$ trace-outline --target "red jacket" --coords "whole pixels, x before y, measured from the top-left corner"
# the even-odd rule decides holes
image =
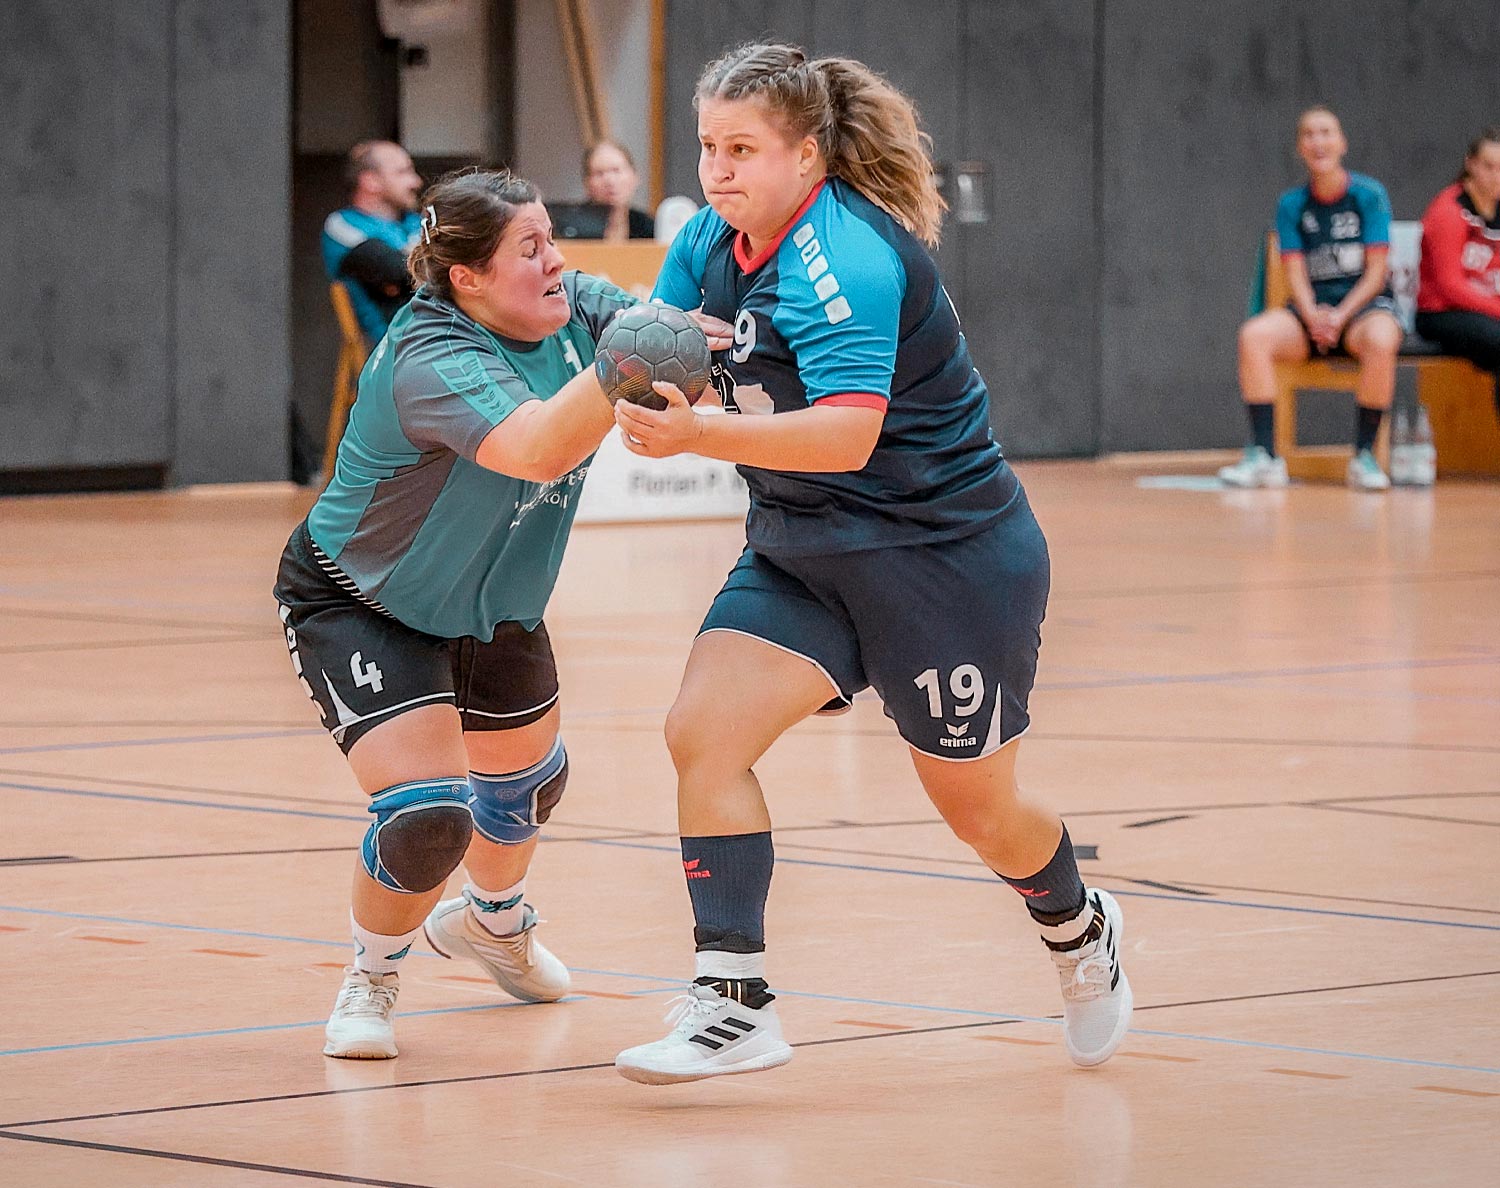
[[[1420,312],[1473,311],[1500,319],[1500,214],[1489,223],[1476,213],[1466,192],[1456,182],[1437,194],[1424,215],[1417,304]]]

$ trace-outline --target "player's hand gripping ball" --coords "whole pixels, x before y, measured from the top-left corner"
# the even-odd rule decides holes
[[[598,340],[594,365],[599,382],[611,404],[621,399],[658,411],[667,408],[666,399],[651,388],[654,381],[675,383],[691,405],[700,397],[709,383],[711,359],[706,335],[688,315],[673,307],[643,303],[621,311],[611,319]]]

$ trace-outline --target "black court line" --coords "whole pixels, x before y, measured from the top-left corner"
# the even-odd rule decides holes
[[[295,854],[352,853],[359,851],[360,847],[358,843],[335,846],[261,849],[83,857],[68,855],[0,858],[0,868],[48,865],[72,865],[143,862],[184,859],[205,859],[256,856],[278,856]],[[606,841],[624,841],[645,840],[647,835],[611,832],[606,834],[542,838],[543,842],[554,845],[561,844]]]
[[[1348,813],[1358,815],[1371,815],[1409,820],[1483,827],[1500,828],[1500,821],[1458,818],[1432,814],[1412,813],[1378,809],[1360,806],[1322,802],[1314,802],[1304,806],[1313,809]]]
[[[136,862],[181,859],[194,859],[247,856],[277,856],[290,854],[352,852],[359,849],[358,845],[343,846],[177,853],[94,857],[54,856],[0,858],[0,867],[66,864],[92,864],[122,862]]]
[[[1176,814],[1123,824],[1121,828],[1134,829],[1149,827],[1161,824],[1193,819],[1193,814]]]
[[[1159,745],[1262,746],[1295,748],[1409,751],[1414,752],[1500,754],[1500,747],[1477,744],[1404,743],[1385,740],[1350,740],[1181,736],[1117,735],[1077,733],[1050,733],[1031,729],[1025,738],[1038,741]],[[660,724],[616,722],[595,719],[568,724],[569,732],[626,733],[660,733]],[[890,727],[859,727],[829,723],[823,726],[819,733],[900,740]],[[818,724],[804,721],[795,730]]]
[[[1051,741],[1129,743],[1153,745],[1182,744],[1295,747],[1345,749],[1372,749],[1421,752],[1500,753],[1500,747],[1475,744],[1444,744],[1382,740],[1277,738],[1147,735],[1126,735],[1075,733],[1056,733],[1033,730],[1027,732],[1027,739]]]
[[[349,1184],[374,1186],[378,1188],[437,1188],[412,1182],[367,1178],[277,1165],[188,1154],[163,1150],[48,1136],[40,1136],[0,1130],[0,1138],[74,1148],[140,1156],[205,1165],[257,1171],[286,1176]]]
[[[71,863],[79,861],[76,857],[69,855],[53,855],[47,856],[0,858],[0,867],[13,866],[46,865],[52,864]]]
[[[265,637],[261,635],[238,634],[230,635],[191,637],[165,636],[159,638],[136,640],[105,641],[93,643],[57,644],[41,644],[0,646],[0,655],[35,654],[54,654],[66,652],[85,652],[139,648],[156,648],[166,646],[182,646],[207,644],[265,642]]]
[[[612,1061],[498,1073],[480,1074],[373,1085],[269,1095],[30,1120],[3,1124],[0,1133],[38,1127],[249,1105],[267,1104],[382,1091],[508,1080],[615,1068]],[[1500,976],[1500,969],[1467,973],[1304,988],[1186,1001],[1135,1005],[1135,1011],[1158,1010],[1338,992]],[[968,1022],[802,1041],[790,1045],[795,1048],[994,1027],[1013,1026],[1030,1021],[1016,1018],[998,1018]],[[1060,1012],[1045,1017],[1054,1020],[1063,1018]]]
[[[1262,1000],[1361,989],[1380,988],[1500,976],[1500,969],[1448,975],[1438,975],[1343,985],[1275,991],[1252,994],[1146,1005],[1135,1004],[1134,1011],[1145,1011]],[[1061,1018],[1060,1014],[1049,1017]]]
[[[1493,915],[1500,916],[1500,909],[1490,909],[1392,900],[1362,896],[1348,896],[1320,893],[1287,891],[1270,888],[1259,888],[1201,882],[1195,885],[1216,890],[1272,895],[1294,898],[1315,899],[1371,905],[1392,906],[1426,910]],[[1117,876],[1099,876],[1113,878]]]

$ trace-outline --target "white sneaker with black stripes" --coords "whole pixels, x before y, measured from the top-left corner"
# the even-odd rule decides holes
[[[1080,945],[1062,951],[1049,946],[1050,955],[1058,970],[1064,1002],[1065,1047],[1074,1063],[1087,1068],[1104,1063],[1114,1054],[1128,1029],[1133,1007],[1132,991],[1118,957],[1123,935],[1123,919],[1120,907],[1108,892],[1093,889],[1087,894],[1096,914]]]
[[[778,1067],[790,1061],[794,1050],[785,1042],[774,1006],[769,1002],[757,1009],[745,1006],[708,985],[695,984],[671,1003],[665,1019],[674,1026],[664,1039],[622,1051],[614,1062],[621,1075],[634,1082],[656,1085],[686,1082],[721,1075],[746,1073]]]

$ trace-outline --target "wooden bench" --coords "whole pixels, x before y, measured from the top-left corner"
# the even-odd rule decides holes
[[[1417,400],[1426,408],[1432,428],[1439,477],[1482,475],[1500,476],[1500,427],[1493,404],[1493,378],[1466,359],[1434,353],[1435,347],[1409,333],[1398,360],[1398,371],[1415,371]],[[1277,364],[1278,391],[1274,402],[1276,452],[1286,460],[1288,474],[1296,479],[1342,481],[1352,450],[1351,446],[1300,446],[1297,442],[1297,402],[1299,391],[1319,390],[1355,393],[1359,366],[1352,359],[1314,357],[1305,362]],[[1266,309],[1284,308],[1290,297],[1275,232],[1267,236],[1264,296]],[[1402,296],[1415,299],[1416,260],[1396,260],[1393,235],[1392,271],[1400,307]],[[1383,468],[1389,470],[1390,417],[1383,424],[1376,452]]]

